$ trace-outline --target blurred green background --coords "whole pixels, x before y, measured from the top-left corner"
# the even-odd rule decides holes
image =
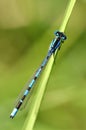
[[[30,78],[41,62],[46,55],[48,47],[53,37],[54,37],[53,32],[59,28],[63,19],[64,12],[67,6],[68,0],[25,0],[0,0],[0,130],[21,130],[27,115],[29,107],[26,109],[18,113],[16,117],[12,121],[9,116],[13,108],[14,103],[16,98],[26,82]],[[57,57],[54,64],[52,71],[45,93],[38,115],[34,128],[34,130],[86,130],[86,18],[85,14],[86,10],[86,0],[78,0],[74,8],[70,19],[65,32],[68,38],[62,47],[60,52]]]

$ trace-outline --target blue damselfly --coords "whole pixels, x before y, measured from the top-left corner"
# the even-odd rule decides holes
[[[53,54],[57,51],[56,50],[58,51],[59,50],[61,46],[64,41],[65,39],[66,41],[66,35],[65,37],[64,33],[57,31],[56,30],[55,35],[56,37],[53,39],[49,47],[47,55],[40,66],[37,70],[36,72],[27,86],[27,87],[22,96],[15,107],[14,108],[10,116],[10,118],[14,118],[14,117],[20,108],[24,101],[27,96],[35,83],[41,73],[43,69],[46,65],[48,61],[52,54]]]

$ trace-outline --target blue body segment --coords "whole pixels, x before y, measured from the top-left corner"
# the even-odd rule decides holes
[[[28,96],[29,90],[26,89],[24,93],[25,97],[27,94]]]
[[[41,71],[41,68],[39,68],[35,75],[35,77],[38,77]]]
[[[14,117],[16,114],[18,110],[17,108],[14,108],[10,116],[10,117]]]
[[[43,61],[41,66],[45,66],[47,61],[47,58],[45,58],[44,61]]]
[[[35,82],[35,80],[33,78],[29,85],[30,89],[32,87]]]
[[[53,54],[54,53],[56,49],[60,46],[60,42],[62,41],[57,41],[59,42],[55,45],[57,46],[54,46],[56,41],[58,40],[56,39],[54,39],[51,43],[50,48],[50,50]]]
[[[23,102],[20,98],[20,102],[22,103]]]
[[[15,118],[14,117],[18,111],[24,101],[26,97],[29,93],[31,88],[32,88],[35,83],[37,78],[38,78],[41,73],[43,69],[47,63],[52,54],[54,54],[56,50],[59,50],[61,46],[64,41],[65,39],[66,41],[66,36],[61,32],[57,31],[54,33],[56,37],[54,38],[49,47],[49,49],[47,55],[40,66],[37,70],[29,84],[26,89],[21,98],[18,102],[17,104],[10,115],[11,118]]]

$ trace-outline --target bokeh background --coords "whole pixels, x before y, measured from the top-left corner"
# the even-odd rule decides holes
[[[18,113],[16,117],[12,121],[9,117],[10,113],[13,108],[15,100],[26,82],[32,75],[43,59],[46,55],[48,47],[53,37],[54,37],[53,32],[59,28],[63,19],[64,12],[67,6],[68,0],[9,0],[0,0],[0,130],[21,130],[23,126],[25,119],[26,119],[29,108],[25,109]],[[68,24],[66,28],[65,32],[68,38],[62,47],[60,52],[57,57],[54,64],[44,96],[37,118],[34,128],[34,130],[86,130],[86,18],[85,14],[86,10],[86,0],[78,0],[74,8]]]

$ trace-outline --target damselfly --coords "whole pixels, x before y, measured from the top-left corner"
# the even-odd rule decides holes
[[[27,96],[35,83],[41,73],[43,69],[46,65],[48,61],[52,54],[53,54],[57,51],[56,50],[58,51],[59,50],[61,46],[64,41],[65,39],[66,41],[66,35],[65,37],[64,33],[57,31],[56,30],[55,35],[56,37],[53,39],[49,47],[47,55],[40,66],[37,70],[29,84],[28,84],[26,89],[23,94],[21,98],[18,102],[14,109],[13,110],[10,116],[10,118],[14,118],[14,117],[20,108],[24,101]]]

